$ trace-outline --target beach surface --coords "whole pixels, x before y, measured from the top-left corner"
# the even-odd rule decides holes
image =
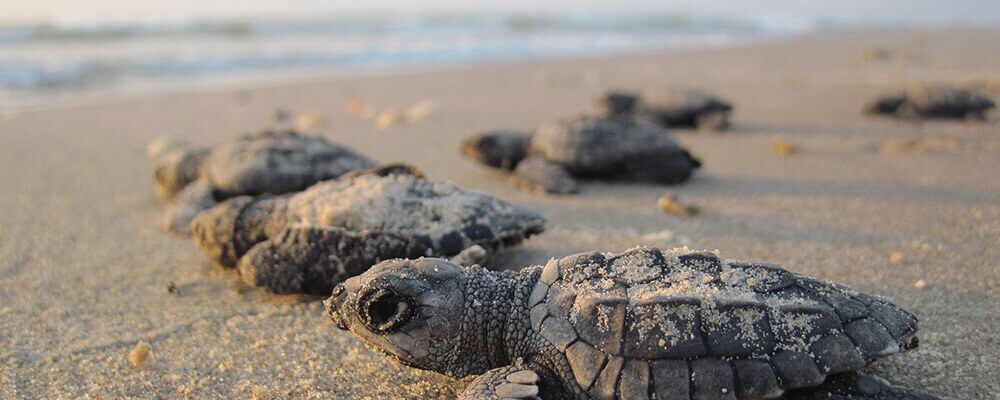
[[[1000,117],[994,112],[990,121],[909,123],[863,115],[863,104],[878,94],[911,84],[942,83],[981,88],[996,98],[1000,89],[1000,30],[873,31],[803,36],[727,48],[689,49],[571,59],[531,60],[427,69],[422,71],[125,99],[85,106],[0,115],[0,367],[0,399],[63,398],[452,399],[464,382],[395,365],[331,325],[318,298],[272,295],[239,285],[236,273],[212,266],[190,240],[162,232],[154,224],[164,205],[154,192],[144,146],[159,136],[177,136],[206,146],[273,125],[275,110],[312,114],[312,130],[384,162],[403,161],[418,165],[431,179],[446,180],[539,210],[549,218],[548,231],[496,257],[488,266],[511,270],[584,250],[620,250],[640,245],[718,250],[723,257],[776,263],[792,271],[834,280],[890,298],[920,317],[920,348],[876,363],[870,370],[895,383],[952,399],[996,399],[1000,390],[1000,191]],[[717,135],[678,130],[673,135],[705,164],[689,183],[672,187],[636,184],[586,183],[577,197],[552,197],[516,191],[503,175],[458,156],[458,145],[465,136],[493,128],[531,129],[543,121],[594,110],[594,98],[607,88],[698,87],[734,102],[733,129]],[[416,121],[379,128],[372,119],[350,113],[347,106],[354,97],[381,110],[433,103],[432,110]],[[668,191],[702,210],[696,217],[669,216],[656,208],[657,199]],[[141,369],[131,366],[128,355],[139,342],[149,343],[152,358]],[[774,150],[779,141],[799,149],[785,156]]]

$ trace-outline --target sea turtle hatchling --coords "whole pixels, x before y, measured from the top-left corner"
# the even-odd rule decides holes
[[[191,220],[200,212],[225,199],[241,195],[280,194],[301,190],[320,181],[340,176],[348,172],[375,167],[375,161],[344,146],[331,143],[319,136],[306,135],[290,131],[266,131],[242,136],[213,148],[192,148],[182,142],[162,139],[153,142],[148,149],[154,164],[154,183],[161,196],[171,201],[160,223],[167,231],[188,235]]]
[[[606,112],[611,115],[631,114],[651,119],[665,128],[694,128],[704,131],[714,131],[726,129],[729,125],[729,116],[732,111],[733,107],[730,103],[715,96],[699,90],[669,90],[647,91],[640,93],[618,90],[614,90],[606,93],[598,99],[598,105]]]
[[[872,114],[891,115],[905,119],[961,119],[984,120],[987,112],[996,106],[992,100],[977,92],[968,90],[937,86],[924,86],[882,96],[866,106],[866,112]]]
[[[387,260],[336,287],[325,305],[336,326],[356,334],[366,345],[406,365],[461,378],[479,374],[459,396],[460,400],[541,399],[774,399],[934,399],[890,384],[879,378],[856,373],[872,361],[916,347],[917,319],[910,313],[884,299],[862,293],[842,285],[801,276],[774,265],[724,260],[712,253],[638,247],[618,254],[595,252],[577,254],[515,272],[493,272],[477,266],[463,268],[442,259]]]
[[[493,131],[469,138],[462,143],[461,152],[473,160],[495,168],[513,171],[512,182],[519,187],[559,194],[574,193],[578,190],[575,178],[636,181],[675,184],[687,180],[701,163],[676,142],[661,128],[652,123],[627,116],[581,116],[544,124],[533,134],[508,131]]]
[[[192,223],[193,236],[201,249],[210,259],[223,266],[237,267],[244,282],[278,293],[306,293],[327,295],[334,285],[384,259],[429,256],[458,256],[474,263],[502,247],[515,245],[544,229],[545,218],[535,212],[480,193],[466,191],[450,183],[428,181],[412,167],[392,164],[366,171],[357,171],[338,178],[319,183],[299,193],[280,196],[241,196],[233,198],[199,214]]]

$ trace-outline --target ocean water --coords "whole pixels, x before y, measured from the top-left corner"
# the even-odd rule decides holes
[[[0,107],[42,101],[51,96],[98,91],[126,86],[140,87],[145,84],[182,85],[193,80],[207,80],[247,73],[280,73],[294,70],[339,68],[343,69],[457,63],[500,59],[591,54],[688,46],[728,45],[742,41],[832,28],[832,24],[792,18],[761,17],[749,18],[699,18],[677,14],[641,15],[582,15],[540,16],[469,14],[462,15],[430,14],[405,16],[375,15],[172,22],[168,23],[42,23],[26,24],[0,23]]]

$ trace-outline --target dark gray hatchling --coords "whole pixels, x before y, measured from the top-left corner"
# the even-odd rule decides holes
[[[487,195],[463,190],[453,184],[426,180],[412,167],[391,164],[370,170],[355,172],[333,180],[324,181],[298,193],[281,196],[242,196],[231,199],[199,214],[192,224],[195,241],[208,257],[222,266],[237,267],[243,280],[250,285],[259,286],[276,293],[304,293],[327,295],[334,285],[365,270],[372,265],[386,259],[431,256],[457,257],[456,262],[477,262],[503,247],[516,245],[529,236],[543,231],[545,219],[535,212]]]
[[[241,195],[280,194],[301,190],[320,181],[337,177],[352,171],[375,167],[375,161],[346,147],[331,143],[319,136],[305,135],[292,131],[264,131],[246,135],[212,148],[192,148],[179,141],[159,140],[150,145],[149,152],[154,164],[154,183],[161,196],[171,202],[160,223],[167,231],[188,235],[191,220],[200,212],[211,207],[219,201]]]
[[[733,108],[730,103],[710,94],[697,90],[666,90],[648,91],[641,93],[618,90],[608,92],[598,99],[598,105],[610,115],[634,115],[650,119],[665,128],[694,128],[704,131],[715,131],[729,128],[729,117]]]
[[[866,112],[873,114],[890,115],[905,119],[961,119],[984,120],[987,113],[996,106],[994,102],[983,94],[968,90],[936,86],[915,88],[882,96],[866,106]]]
[[[935,399],[856,372],[872,361],[916,347],[917,319],[910,313],[883,299],[844,286],[791,273],[777,266],[720,259],[714,253],[638,248],[619,253],[581,253],[515,272],[493,272],[477,266],[463,268],[442,259],[388,260],[335,288],[325,305],[336,326],[353,332],[370,347],[406,365],[461,378],[479,374],[458,398],[463,400],[532,399],[649,399],[672,400],[711,399]]]
[[[651,123],[626,116],[581,116],[544,124],[533,134],[508,131],[489,132],[464,140],[461,149],[462,153],[473,160],[492,167],[512,171],[512,183],[521,188],[557,194],[575,193],[579,190],[575,178],[663,183],[674,184],[686,181],[701,164],[698,160],[676,142],[661,128]]]

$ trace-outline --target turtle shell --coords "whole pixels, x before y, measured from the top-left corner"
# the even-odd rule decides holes
[[[542,125],[533,137],[529,153],[541,155],[547,160],[560,165],[577,177],[603,177],[622,173],[630,168],[630,164],[636,160],[681,158],[685,160],[689,158],[688,153],[670,137],[665,130],[652,123],[627,116],[581,116]]]
[[[776,398],[786,390],[818,385],[827,375],[860,369],[869,361],[906,350],[915,344],[916,317],[893,304],[840,285],[788,272],[773,264],[754,264],[721,259],[713,253],[636,248],[619,254],[591,252],[548,261],[529,300],[531,327],[566,356],[577,383],[595,399],[629,398],[694,399]]]
[[[710,94],[697,90],[663,90],[654,92],[644,93],[639,100],[638,108],[644,112],[667,115],[672,114],[679,116],[710,112],[727,112],[732,110],[732,105]]]
[[[971,112],[982,112],[995,107],[994,103],[988,98],[978,93],[966,90],[943,87],[935,87],[924,87],[908,90],[905,95],[907,105],[912,106],[914,110],[924,115],[961,116]]]
[[[288,199],[288,223],[299,223],[314,226],[340,227],[353,231],[378,230],[405,235],[413,238],[432,251],[432,255],[452,255],[474,245],[481,245],[489,249],[516,244],[525,238],[544,229],[545,218],[533,211],[484,194],[464,190],[451,183],[429,181],[409,173],[394,174],[360,174],[319,183]]]
[[[218,193],[226,197],[247,194],[251,195],[268,193],[277,194],[300,190],[320,181],[337,177],[351,171],[375,167],[374,161],[346,147],[330,143],[320,136],[298,134],[294,131],[266,131],[244,136],[214,148],[203,166],[203,172]]]

